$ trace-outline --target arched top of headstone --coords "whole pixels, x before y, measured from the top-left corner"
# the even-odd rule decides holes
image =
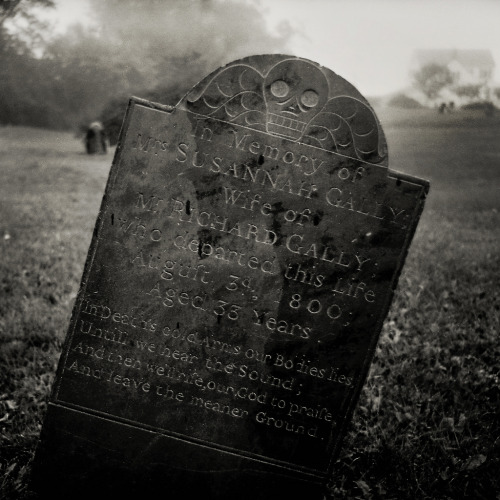
[[[196,85],[180,102],[177,107],[207,116],[241,125],[300,143],[310,145],[368,162],[388,166],[387,147],[382,127],[368,101],[359,93],[355,87],[329,69],[307,59],[284,55],[257,55],[235,61],[213,72]]]

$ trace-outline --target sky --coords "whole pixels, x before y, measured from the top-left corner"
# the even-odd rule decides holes
[[[289,54],[307,58],[328,67],[356,86],[361,93],[368,96],[385,95],[401,90],[410,84],[409,69],[412,52],[417,49],[487,49],[491,51],[496,64],[495,80],[500,87],[500,0],[246,0],[259,5],[269,30],[278,34],[281,30],[291,29],[292,34],[288,48]],[[64,30],[70,23],[86,21],[88,9],[86,0],[57,0],[57,10],[50,15],[58,30]]]

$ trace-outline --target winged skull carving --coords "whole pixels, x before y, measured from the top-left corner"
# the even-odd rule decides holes
[[[242,125],[296,141],[375,163],[380,162],[383,158],[379,153],[379,125],[371,108],[361,100],[348,95],[335,95],[330,97],[330,85],[326,76],[320,68],[306,61],[297,59],[286,59],[274,65],[265,75],[248,64],[236,64],[223,69],[194,88],[186,97],[186,108],[197,113]]]

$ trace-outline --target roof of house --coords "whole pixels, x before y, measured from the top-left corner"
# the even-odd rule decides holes
[[[477,68],[487,70],[492,69],[495,65],[493,57],[489,50],[464,50],[451,49],[447,50],[418,50],[414,52],[414,57],[420,67],[424,66],[428,64],[432,64],[447,65],[453,61],[456,61],[464,67],[468,69]]]

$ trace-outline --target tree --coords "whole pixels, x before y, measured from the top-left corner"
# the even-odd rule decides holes
[[[8,19],[18,18],[23,17],[30,21],[32,20],[31,8],[35,6],[46,7],[54,7],[54,0],[4,0],[0,2],[0,27]]]
[[[470,99],[478,99],[480,95],[481,87],[480,85],[474,85],[470,84],[472,85],[465,85],[457,87],[454,89],[457,95],[462,97],[466,97]]]
[[[413,77],[415,86],[423,92],[429,98],[435,98],[444,87],[453,84],[454,79],[452,72],[445,66],[433,63],[425,65],[420,69],[414,73]]]
[[[10,0],[0,2],[0,96],[0,123],[26,124],[46,126],[48,105],[40,89],[41,83],[46,81],[41,62],[34,55],[34,49],[42,41],[47,30],[47,25],[39,20],[34,13],[34,7],[54,7],[54,0]]]
[[[0,38],[0,122],[23,125],[34,125],[55,128],[76,127],[101,116],[106,122],[114,117],[101,112],[116,109],[116,116],[123,116],[122,105],[114,102],[126,102],[131,95],[151,97],[159,102],[175,105],[180,97],[204,76],[224,64],[252,53],[284,53],[289,33],[274,35],[268,32],[259,7],[245,0],[171,0],[163,2],[156,0],[89,0],[94,16],[93,24],[84,27],[80,25],[72,26],[63,34],[54,35],[49,28],[36,19],[34,7],[51,6],[54,0],[12,0],[10,8],[1,10]]]

